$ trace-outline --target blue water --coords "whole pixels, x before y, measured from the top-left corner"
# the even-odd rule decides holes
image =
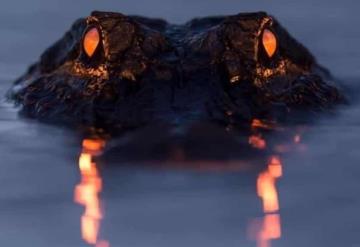
[[[161,163],[162,167],[128,163],[119,159],[115,154],[126,148],[126,140],[111,140],[105,154],[98,158],[97,163],[103,184],[102,192],[97,195],[102,204],[103,218],[100,222],[99,239],[108,241],[111,246],[138,247],[197,246],[217,247],[228,246],[267,246],[262,244],[270,244],[274,247],[353,247],[360,246],[360,197],[360,153],[358,149],[360,141],[360,108],[356,102],[330,118],[322,119],[303,134],[302,148],[282,155],[283,175],[276,182],[276,189],[279,196],[280,210],[274,214],[280,219],[279,225],[272,224],[271,229],[281,228],[281,234],[264,243],[251,238],[248,233],[252,221],[265,221],[266,215],[263,211],[261,201],[256,192],[256,181],[265,165],[255,161],[231,161],[232,169],[219,172],[215,167],[221,167],[223,163],[229,165],[229,161],[196,162],[189,165],[179,160],[174,168],[173,164]],[[63,34],[76,18],[87,15],[93,9],[119,11],[125,13],[161,17],[175,23],[182,23],[194,17],[215,14],[229,14],[247,11],[266,10],[277,17],[288,30],[311,50],[321,63],[330,69],[353,93],[356,98],[360,76],[360,35],[358,25],[360,21],[360,3],[350,0],[336,1],[316,0],[291,1],[287,0],[267,1],[202,0],[188,1],[150,0],[132,1],[87,1],[3,0],[0,12],[0,94],[4,93],[14,79],[23,72],[31,62],[35,61],[42,51]],[[51,246],[55,247],[88,246],[81,236],[80,220],[85,208],[74,200],[74,190],[81,180],[78,164],[82,140],[76,132],[59,127],[44,125],[32,120],[22,119],[11,105],[0,103],[0,246],[18,247],[29,246],[43,247]],[[214,167],[211,169],[199,169],[199,167]]]

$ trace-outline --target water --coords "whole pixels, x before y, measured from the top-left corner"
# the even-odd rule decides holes
[[[118,156],[123,152],[131,150],[135,153],[145,149],[136,146],[131,149],[124,140],[113,140],[107,143],[106,153],[99,156],[101,145],[92,150],[98,143],[84,144],[77,133],[63,128],[40,124],[35,121],[19,118],[15,109],[2,102],[0,109],[0,245],[13,247],[32,246],[85,246],[94,241],[94,234],[98,232],[97,246],[249,246],[298,247],[303,246],[352,247],[359,246],[360,217],[358,213],[360,206],[359,192],[360,184],[358,178],[360,174],[358,144],[360,140],[360,112],[357,102],[339,112],[336,116],[321,120],[302,134],[300,144],[292,144],[293,150],[281,156],[281,161],[282,175],[270,172],[274,166],[267,167],[266,159],[227,162],[219,160],[188,163],[181,162],[183,155],[174,147],[174,154],[179,161],[161,167],[129,163]],[[22,73],[31,62],[35,60],[45,48],[62,35],[75,18],[86,15],[93,9],[120,11],[124,13],[163,17],[174,23],[184,22],[195,16],[233,13],[245,11],[266,10],[275,15],[288,30],[309,48],[317,58],[350,88],[355,97],[358,90],[357,82],[360,77],[360,52],[358,48],[360,34],[356,26],[360,19],[358,13],[360,4],[351,0],[335,1],[247,1],[170,1],[158,0],[89,2],[29,0],[3,0],[0,12],[0,92],[2,96],[13,79]],[[274,198],[261,200],[256,191],[264,186],[264,197],[278,195],[279,209],[272,203]],[[91,165],[88,159],[90,155],[97,164]],[[263,208],[262,202],[271,202],[267,207]],[[142,138],[140,134],[128,138]],[[87,204],[88,214],[84,215]],[[225,165],[227,169],[219,171]]]

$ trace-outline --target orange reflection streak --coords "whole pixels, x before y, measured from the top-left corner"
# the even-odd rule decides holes
[[[280,178],[282,175],[282,165],[280,160],[279,157],[275,156],[272,156],[269,163],[268,168],[269,173],[275,178]]]
[[[262,199],[263,203],[263,209],[265,213],[275,212],[279,210],[279,203],[277,190],[275,184],[277,179],[282,176],[282,167],[279,157],[273,156],[270,160],[268,167],[268,169],[260,174],[257,180],[257,190],[258,196]]]
[[[280,215],[278,214],[267,214],[261,219],[257,219],[250,223],[249,232],[251,238],[257,241],[257,247],[270,247],[271,245],[271,240],[275,240],[280,238],[281,236],[281,222]]]
[[[102,151],[105,146],[105,141],[103,140],[97,140],[85,139],[83,142],[83,149],[84,149],[86,153],[90,153],[94,154],[95,152],[95,155],[99,155]]]
[[[100,228],[100,222],[103,217],[101,207],[101,202],[99,198],[99,194],[102,190],[102,179],[98,171],[96,163],[92,161],[93,157],[101,154],[106,142],[102,140],[93,140],[85,139],[82,144],[83,148],[79,158],[79,166],[81,174],[81,181],[75,188],[74,197],[74,201],[79,204],[84,205],[85,209],[84,213],[81,218],[81,231],[83,240],[92,245],[99,247],[109,247],[109,243],[106,241],[98,241],[98,235]]]
[[[282,168],[282,164],[280,158],[276,156],[272,156],[269,161],[268,169],[259,175],[257,181],[257,192],[258,196],[262,199],[263,206],[264,216],[260,221],[258,220],[252,222],[249,227],[249,234],[251,238],[257,240],[257,247],[271,247],[271,240],[279,239],[281,236],[281,224],[280,215],[278,212],[280,207],[279,206],[278,192],[276,186],[276,181],[283,175]]]
[[[265,213],[275,212],[279,210],[278,195],[275,186],[275,182],[274,178],[269,172],[265,172],[265,173],[259,175],[257,183],[257,191],[258,195],[263,201],[263,209]]]

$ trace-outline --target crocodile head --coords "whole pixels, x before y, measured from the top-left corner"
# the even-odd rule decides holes
[[[47,121],[86,125],[118,127],[136,127],[156,122],[179,123],[198,121],[205,121],[236,125],[248,122],[255,118],[277,121],[287,119],[296,112],[317,112],[332,108],[336,104],[343,102],[344,98],[326,70],[319,66],[310,52],[293,38],[288,33],[274,18],[263,12],[238,14],[239,15],[195,19],[183,25],[172,25],[162,20],[105,12],[93,12],[89,17],[76,21],[68,32],[57,42],[43,53],[38,62],[31,66],[27,72],[15,82],[7,95],[21,107],[24,114]]]

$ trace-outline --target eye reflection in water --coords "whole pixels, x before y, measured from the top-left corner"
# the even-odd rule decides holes
[[[74,193],[75,202],[85,207],[85,210],[81,217],[81,231],[82,239],[88,244],[95,247],[110,247],[109,241],[99,239],[99,234],[103,217],[102,207],[102,203],[99,195],[102,191],[102,179],[97,167],[96,158],[101,155],[106,144],[104,140],[98,139],[85,139],[82,144],[82,151],[79,158],[79,167],[81,174],[81,181],[76,187]],[[264,217],[253,219],[248,226],[248,237],[252,240],[256,241],[258,247],[271,247],[271,242],[282,237],[280,209],[278,191],[276,184],[283,174],[283,168],[280,156],[272,155],[269,159],[265,170],[258,174],[256,183],[257,193],[262,202]],[[254,132],[248,138],[248,144],[256,149],[265,150],[272,150],[271,153],[285,153],[277,151],[277,145],[270,145],[261,133],[255,130],[261,128],[267,130],[276,128],[270,123],[264,123],[260,121],[255,121],[252,125]],[[296,150],[294,146],[301,147],[302,138],[300,134],[296,134],[291,137],[291,143],[285,144],[283,150]],[[212,168],[209,164],[206,164],[206,169]],[[235,167],[230,165],[230,169]]]
[[[92,159],[95,157],[101,155],[103,149],[106,141],[98,139],[85,139],[82,144],[82,151],[79,158],[79,167],[81,174],[81,182],[75,187],[74,196],[75,202],[84,206],[85,210],[81,218],[81,229],[82,239],[87,243],[96,247],[110,247],[109,243],[106,241],[98,239],[101,221],[103,217],[99,195],[102,190],[102,180],[97,167],[97,163]]]
[[[281,236],[281,220],[279,212],[279,205],[278,192],[276,186],[276,182],[282,175],[282,165],[279,157],[273,155],[269,160],[268,169],[259,174],[257,181],[257,195],[261,198],[263,207],[264,217],[262,218],[256,219],[250,222],[248,230],[249,238],[257,241],[257,247],[271,247],[271,240],[279,239]]]
[[[257,247],[270,247],[272,240],[280,239],[282,235],[280,209],[278,191],[276,184],[278,179],[282,177],[283,173],[283,168],[280,156],[272,155],[269,159],[266,170],[262,172],[258,175],[256,184],[258,197],[261,198],[264,216],[262,218],[258,218],[251,221],[248,226],[248,236],[251,240],[255,240],[257,243]],[[301,142],[301,134],[297,133],[292,140],[293,144],[276,145],[273,150],[278,153],[284,153],[293,150],[304,150],[304,146],[300,144]],[[260,149],[267,149],[266,141],[258,134],[254,134],[249,137],[249,144],[255,148]],[[254,120],[252,124],[252,130],[256,133],[258,128],[267,129],[275,129],[275,127],[264,123],[259,120]]]

